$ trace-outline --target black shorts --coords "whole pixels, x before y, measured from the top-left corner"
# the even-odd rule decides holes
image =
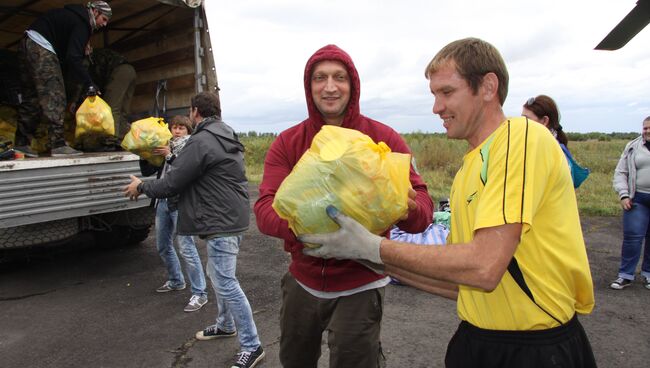
[[[489,368],[523,367],[530,368],[548,368],[555,367],[570,368],[577,367],[586,368],[597,367],[592,349],[584,330],[575,315],[570,321],[561,326],[546,330],[524,331],[509,331],[489,330],[478,328],[465,321],[461,322],[456,332],[449,343],[446,355],[445,362],[447,368],[470,368],[474,367]]]

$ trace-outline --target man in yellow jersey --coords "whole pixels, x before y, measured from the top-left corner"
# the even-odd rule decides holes
[[[586,335],[576,315],[590,313],[594,305],[593,287],[570,173],[562,152],[547,128],[523,117],[507,118],[502,109],[508,90],[508,73],[501,55],[491,44],[474,37],[453,42],[443,48],[431,61],[425,71],[434,99],[433,112],[441,117],[449,138],[466,140],[470,145],[451,188],[451,232],[447,247],[430,247],[391,241],[370,233],[355,221],[331,206],[327,212],[342,228],[331,234],[304,235],[299,239],[303,242],[322,244],[320,248],[305,251],[308,255],[329,258],[362,259],[376,264],[373,268],[427,291],[452,297],[457,286],[457,308],[461,324],[448,346],[445,362],[447,367],[596,367],[595,359]]]

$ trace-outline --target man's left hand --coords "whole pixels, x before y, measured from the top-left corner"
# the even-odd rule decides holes
[[[138,178],[132,175],[130,175],[131,181],[131,183],[123,188],[123,192],[125,197],[129,197],[129,199],[133,200],[137,200],[137,199],[141,193],[139,192],[137,188],[140,183],[142,183],[142,181]]]
[[[371,233],[356,221],[340,212],[336,207],[329,205],[326,210],[329,217],[333,219],[341,227],[338,231],[326,234],[308,234],[299,236],[298,240],[304,243],[321,244],[321,247],[313,249],[304,248],[303,253],[310,256],[322,258],[353,259],[367,260],[376,264],[382,264],[380,253],[380,246],[383,238]]]

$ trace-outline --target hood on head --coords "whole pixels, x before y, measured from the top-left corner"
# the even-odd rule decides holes
[[[331,44],[321,48],[314,53],[306,63],[304,75],[304,84],[309,118],[324,125],[322,116],[316,107],[311,94],[311,76],[315,65],[322,61],[329,60],[338,61],[344,64],[350,77],[351,89],[351,93],[345,116],[342,125],[343,127],[348,126],[350,121],[352,121],[358,117],[360,113],[359,103],[360,95],[360,82],[357,70],[350,56],[343,50],[337,46]]]

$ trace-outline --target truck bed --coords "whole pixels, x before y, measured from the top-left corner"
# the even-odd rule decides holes
[[[139,157],[128,152],[106,152],[102,153],[88,153],[72,158],[62,158],[44,157],[0,162],[0,228],[4,228],[115,211],[148,206],[150,201],[142,197],[137,201],[129,201],[122,193],[122,188],[130,182],[129,175],[141,176],[139,165]]]

